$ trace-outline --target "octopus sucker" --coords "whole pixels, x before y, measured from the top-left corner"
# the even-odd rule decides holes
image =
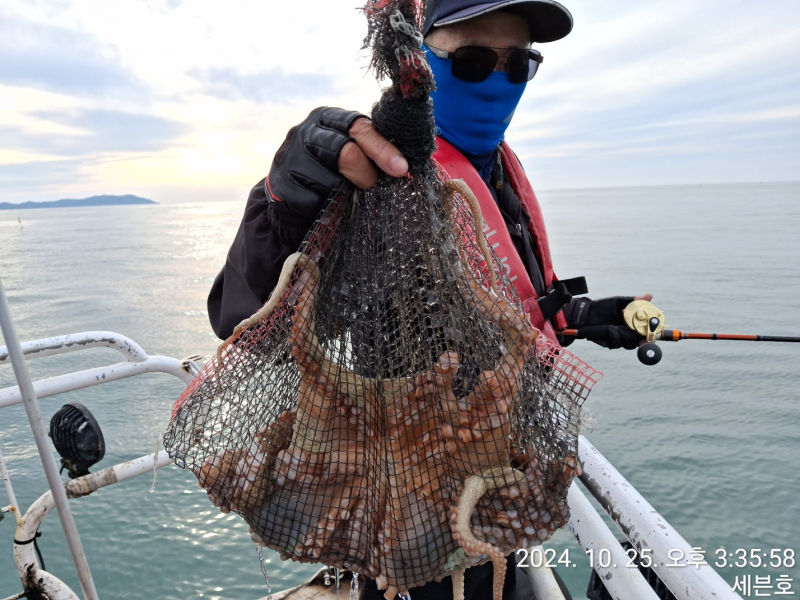
[[[374,579],[387,598],[452,573],[456,600],[463,597],[463,571],[488,559],[493,562],[496,600],[500,598],[506,565],[505,555],[517,548],[538,545],[566,521],[565,488],[581,468],[575,457],[531,441],[519,433],[533,398],[534,345],[538,334],[508,288],[508,280],[494,276],[497,261],[480,235],[478,253],[469,237],[482,221],[479,212],[468,213],[468,188],[448,184],[442,194],[443,218],[451,218],[450,249],[445,262],[455,298],[445,298],[462,321],[452,320],[452,338],[431,341],[428,348],[414,350],[402,369],[363,366],[347,318],[342,328],[325,313],[332,285],[311,255],[299,252],[288,259],[281,274],[287,289],[275,289],[271,312],[263,309],[238,331],[216,358],[214,386],[237,371],[236,359],[260,348],[240,345],[251,343],[250,328],[276,322],[282,327],[276,365],[292,384],[285,385],[276,411],[240,439],[241,446],[207,452],[195,470],[200,484],[220,510],[241,512],[251,526],[251,537],[257,544],[277,550],[284,559],[349,566]],[[461,324],[481,333],[486,349],[460,343]],[[273,379],[257,392],[271,398]],[[412,323],[439,316],[433,310]],[[433,297],[441,291],[419,287]],[[419,264],[419,274],[432,266]]]

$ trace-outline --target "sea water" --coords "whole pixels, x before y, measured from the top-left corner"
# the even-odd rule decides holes
[[[685,340],[661,345],[664,357],[658,366],[644,367],[632,352],[608,350],[579,341],[569,348],[606,375],[585,404],[598,423],[588,438],[650,502],[713,565],[719,551],[800,550],[800,489],[797,472],[797,453],[800,440],[800,344]],[[540,191],[559,277],[587,276],[591,297],[651,292],[666,315],[667,326],[685,331],[800,335],[800,183],[753,184]],[[133,338],[151,355],[212,355],[218,343],[208,324],[205,299],[242,216],[242,199],[216,202],[34,210],[0,212],[0,272],[21,339],[28,340],[88,330],[111,330]],[[102,490],[71,503],[100,598],[257,599],[268,593],[256,550],[240,517],[215,509],[190,472],[174,468],[161,469],[154,494],[149,474]],[[89,407],[104,430],[107,454],[97,469],[151,453],[184,383],[168,375],[151,374],[40,401],[46,424],[63,402],[78,401]],[[26,508],[48,488],[22,405],[0,409],[0,444],[19,503]],[[47,569],[80,591],[56,514],[43,521],[39,543]],[[113,350],[97,349],[28,363],[36,379],[122,360]],[[589,574],[588,560],[568,532],[559,532],[551,544],[578,566],[559,569],[576,599],[584,597]],[[13,560],[13,518],[0,522],[0,598],[21,591]],[[264,552],[265,564],[273,590],[297,585],[316,570],[316,566],[281,562],[275,553]],[[731,585],[736,577],[789,575],[796,594],[800,594],[799,568],[733,568],[719,569]],[[0,366],[0,388],[15,384],[10,366]],[[0,505],[8,504],[4,490],[0,490]]]

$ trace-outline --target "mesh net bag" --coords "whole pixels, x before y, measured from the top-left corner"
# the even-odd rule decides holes
[[[177,401],[163,442],[178,465],[192,470],[216,507],[243,515],[257,544],[277,550],[282,558],[348,568],[373,578],[388,597],[452,573],[457,597],[464,568],[491,559],[495,567],[496,595],[502,587],[506,553],[541,543],[568,520],[567,489],[579,469],[576,456],[580,405],[600,375],[533,329],[496,255],[486,246],[478,204],[461,181],[445,182],[430,158],[436,144],[429,92],[434,84],[420,47],[418,2],[383,2],[366,6],[374,69],[393,81],[373,110],[373,125],[409,157],[410,175],[396,180],[385,175],[368,191],[343,190],[321,214],[299,250],[287,260],[275,291],[261,310],[241,324]]]

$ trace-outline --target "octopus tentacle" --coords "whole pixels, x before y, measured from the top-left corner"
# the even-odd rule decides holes
[[[306,515],[299,509],[284,519],[293,524],[281,553],[299,560],[324,559],[343,538],[357,542],[367,504],[381,506],[382,521],[373,523],[380,547],[372,551],[378,588],[386,590],[387,598],[452,570],[455,599],[463,599],[463,569],[488,555],[494,565],[494,597],[500,599],[506,566],[504,551],[520,540],[542,540],[549,536],[561,509],[545,497],[545,482],[554,478],[536,467],[536,449],[527,447],[524,454],[512,452],[511,417],[515,410],[526,363],[538,333],[518,305],[497,291],[496,263],[482,233],[482,219],[477,201],[463,182],[446,182],[449,192],[460,195],[468,205],[486,267],[470,262],[459,222],[464,226],[464,213],[457,214],[453,195],[448,196],[448,210],[463,268],[456,278],[460,295],[500,337],[499,356],[491,367],[479,372],[473,388],[466,395],[453,389],[461,358],[455,350],[444,351],[426,371],[392,379],[365,377],[332,359],[315,331],[321,273],[313,260],[302,253],[293,254],[284,265],[278,287],[262,310],[242,323],[218,351],[218,369],[222,362],[222,349],[235,341],[245,328],[265,322],[292,285],[289,302],[294,302],[287,342],[300,376],[297,401],[287,415],[281,444],[267,466],[262,456],[268,451],[257,444],[209,458],[198,476],[214,502],[229,511],[257,506],[264,513],[281,493],[301,493],[311,507],[325,506]],[[426,566],[409,576],[400,565],[425,554],[424,540],[428,535],[441,536],[443,529],[461,549],[442,559],[450,561],[445,571]],[[367,438],[381,436],[389,468],[366,481]],[[580,468],[574,458],[558,466],[559,475],[567,482]],[[254,478],[269,481],[264,490],[252,491]],[[473,529],[472,514],[476,511],[484,525]],[[521,514],[527,499],[538,508]],[[316,494],[326,502],[311,501]],[[464,483],[456,497],[459,480]]]
[[[219,345],[216,353],[218,370],[222,365],[222,356],[223,350],[238,340],[242,333],[249,328],[255,325],[265,322],[274,311],[281,301],[286,291],[289,287],[293,274],[298,263],[302,262],[304,258],[310,260],[307,256],[299,252],[291,255],[285,260],[277,283],[273,291],[268,300],[260,310],[248,318],[239,323],[234,329],[232,335]]]
[[[461,228],[458,223],[451,203],[451,220],[459,245],[462,262],[466,265],[465,274],[467,286],[478,310],[487,321],[496,323],[502,331],[504,344],[503,355],[493,369],[482,371],[472,392],[461,401],[458,412],[458,428],[453,427],[442,432],[450,439],[448,448],[453,456],[463,461],[464,466],[475,465],[476,458],[484,470],[466,477],[461,494],[451,512],[451,527],[454,538],[470,558],[478,558],[487,554],[494,566],[494,599],[501,600],[506,568],[505,556],[500,547],[478,540],[472,532],[471,516],[481,498],[486,494],[502,489],[519,494],[518,484],[527,484],[524,473],[510,467],[509,414],[516,399],[523,367],[538,333],[531,325],[526,315],[497,291],[493,259],[482,231],[482,219],[478,201],[462,180],[452,180],[445,183],[446,189],[460,195],[466,202],[472,215],[476,240],[484,258],[490,279],[490,291],[480,284],[466,259]],[[457,589],[454,577],[454,599],[463,600],[463,589]],[[463,573],[458,576],[463,587]]]
[[[459,497],[457,506],[451,511],[451,526],[454,538],[464,550],[468,557],[478,558],[486,554],[493,563],[494,571],[494,600],[501,600],[506,570],[506,561],[504,553],[494,545],[480,541],[474,536],[471,526],[471,515],[481,497],[485,494],[504,487],[508,487],[523,480],[525,474],[510,467],[497,467],[466,478],[462,492]],[[454,586],[454,599],[463,599],[463,589],[460,596],[456,595]]]
[[[450,179],[443,184],[448,191],[457,193],[468,203],[474,222],[474,229],[476,233],[476,240],[483,255],[486,263],[488,267],[492,291],[497,292],[496,285],[496,275],[494,271],[489,248],[483,235],[477,233],[482,231],[483,222],[481,209],[477,199],[465,182],[461,179]]]
[[[453,588],[453,599],[464,599],[464,569],[462,568],[454,570],[451,576]]]

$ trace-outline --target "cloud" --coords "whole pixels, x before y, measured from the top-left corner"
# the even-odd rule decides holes
[[[800,172],[796,158],[800,150],[800,74],[797,68],[797,29],[787,25],[800,14],[795,3],[777,0],[786,10],[752,11],[752,5],[736,2],[720,10],[721,4],[655,0],[635,7],[604,0],[579,5],[581,25],[562,43],[545,48],[546,66],[528,88],[509,132],[510,143],[546,185],[565,185],[683,182],[798,179]]]
[[[299,99],[307,99],[333,93],[335,89],[334,79],[331,75],[311,73],[289,73],[279,67],[252,73],[243,73],[232,67],[214,67],[206,69],[192,69],[187,74],[201,83],[201,92],[224,100],[247,100],[258,103],[273,104],[290,104]]]
[[[378,88],[355,54],[364,32],[364,17],[351,7],[327,0],[310,0],[300,21],[296,6],[283,2],[237,3],[189,2],[182,0],[129,0],[98,2],[8,0],[0,5],[0,150],[7,161],[44,161],[2,166],[0,186],[17,182],[27,173],[29,189],[19,182],[19,201],[36,194],[40,181],[49,186],[51,176],[62,177],[57,185],[68,184],[70,171],[85,186],[101,181],[153,182],[226,184],[252,169],[260,173],[290,126],[300,121],[314,104],[331,104],[368,111]],[[800,77],[797,29],[800,5],[796,0],[772,0],[768,11],[748,0],[650,0],[640,4],[613,0],[569,0],[576,27],[566,39],[541,46],[546,62],[527,90],[509,130],[509,143],[523,156],[536,186],[800,179]]]
[[[18,19],[0,16],[0,80],[0,84],[32,88],[73,95],[92,96],[107,94],[122,94],[139,97],[147,95],[147,86],[130,71],[123,66],[117,52],[113,47],[103,43],[90,34],[76,30]]]
[[[17,201],[8,197],[9,192],[19,191],[24,193],[23,198],[30,199],[31,191],[35,195],[56,186],[64,186],[78,184],[87,179],[86,175],[81,173],[81,168],[83,164],[81,160],[49,160],[45,161],[34,161],[12,164],[0,164],[0,189],[5,200]]]
[[[0,126],[0,134],[6,148],[60,156],[85,156],[111,152],[116,153],[157,151],[175,143],[177,139],[190,131],[189,126],[183,123],[153,115],[141,114],[105,109],[73,109],[60,111],[35,111],[29,114],[43,121],[73,128],[81,132],[75,134],[32,131],[11,125]]]

